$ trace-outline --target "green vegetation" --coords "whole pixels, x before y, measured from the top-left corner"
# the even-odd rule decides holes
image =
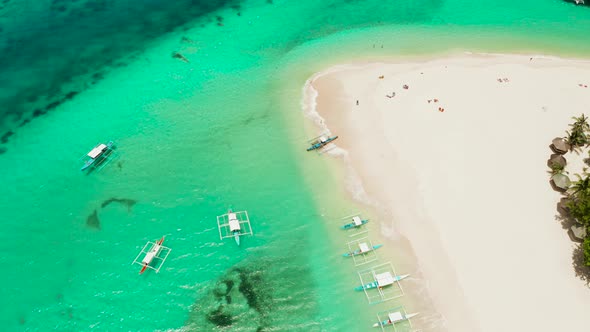
[[[566,131],[567,135],[567,140],[574,150],[577,147],[581,147],[589,143],[587,133],[590,129],[590,125],[588,123],[588,118],[583,114],[579,117],[572,117],[576,121],[570,125],[571,129],[570,131]]]
[[[589,262],[588,261],[588,257],[590,257],[590,237],[588,236],[587,236],[584,241],[582,245],[583,252],[586,266],[590,266]]]
[[[590,266],[590,176],[584,168],[583,176],[577,174],[578,180],[573,184],[568,191],[569,200],[566,205],[570,215],[578,225],[583,227],[587,230],[585,238],[582,245],[582,249],[584,254],[584,261],[585,265]],[[573,149],[580,148],[590,143],[588,134],[590,131],[590,126],[588,123],[588,118],[583,114],[579,117],[573,117],[574,123],[570,124],[570,131],[567,131],[567,140],[571,145]],[[555,163],[551,164],[552,174],[558,174],[563,172],[563,167]]]
[[[564,170],[564,166],[560,164],[556,163],[552,163],[550,166],[551,170],[551,174],[553,175],[563,173]]]

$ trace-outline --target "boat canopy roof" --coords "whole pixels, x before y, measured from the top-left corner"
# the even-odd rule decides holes
[[[107,149],[107,147],[106,145],[101,143],[94,148],[87,154],[89,156],[87,157],[93,158],[93,159],[97,157]]]
[[[375,277],[379,287],[381,287],[389,285],[394,283],[394,279],[391,273],[389,272],[383,272],[385,273],[376,274]]]
[[[234,218],[229,220],[229,227],[231,232],[235,231],[239,231],[241,228],[240,229],[240,224],[238,220]]]
[[[404,319],[404,317],[401,312],[397,311],[399,312],[390,313],[389,312],[388,317],[391,321],[392,322],[400,321]]]
[[[151,251],[146,254],[147,255],[143,258],[142,263],[145,264],[149,264],[153,259],[157,253],[156,251]]]
[[[228,217],[229,221],[236,220],[237,220],[237,216],[236,213],[228,213]]]
[[[327,141],[327,137],[325,136],[320,136],[319,138],[319,142],[320,142],[322,143]]]
[[[365,244],[364,242],[359,244],[359,249],[360,247],[361,252],[366,252],[370,251],[369,247],[366,242]]]
[[[362,221],[360,217],[356,216],[352,218],[354,224],[358,226],[362,225]]]

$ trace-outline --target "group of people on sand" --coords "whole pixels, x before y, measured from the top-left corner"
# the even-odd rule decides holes
[[[437,103],[440,101],[436,98],[433,99],[431,99],[427,100],[429,104],[432,102]],[[444,108],[440,107],[438,107],[438,111],[440,112],[444,112],[445,110]]]
[[[509,79],[507,78],[498,78],[497,81],[501,83],[504,82],[509,82]]]
[[[387,98],[392,98],[396,96],[396,92],[392,92],[392,94],[390,95],[386,95]],[[402,87],[402,88],[407,90],[408,88],[409,90],[409,86],[406,84],[405,83]],[[384,77],[385,76],[380,76],[379,79],[383,79]]]

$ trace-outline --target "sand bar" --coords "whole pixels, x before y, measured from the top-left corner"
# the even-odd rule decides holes
[[[383,236],[393,238],[400,234],[409,240],[431,301],[444,320],[434,326],[425,321],[415,320],[427,331],[583,331],[590,327],[590,290],[576,275],[572,263],[572,252],[575,246],[556,218],[556,204],[561,196],[549,186],[547,160],[551,154],[549,147],[553,138],[564,135],[572,116],[590,112],[590,61],[561,59],[552,57],[466,54],[435,60],[395,63],[359,63],[333,67],[311,77],[304,89],[307,115],[319,125],[340,136],[337,145],[348,152],[348,157],[343,159],[353,167],[370,199],[382,214],[380,229]]]

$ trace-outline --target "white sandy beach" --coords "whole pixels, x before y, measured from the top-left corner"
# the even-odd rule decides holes
[[[395,250],[395,235],[400,234],[411,244],[423,286],[427,288],[436,312],[443,316],[443,322],[433,327],[426,318],[414,320],[416,327],[429,331],[586,331],[590,329],[590,290],[575,274],[572,262],[572,252],[575,246],[557,219],[556,203],[562,196],[550,187],[547,160],[552,152],[549,147],[553,138],[564,135],[572,116],[590,113],[590,61],[572,60],[533,56],[483,55],[461,55],[432,61],[370,64],[362,63],[334,67],[316,75],[308,81],[304,93],[318,92],[316,110],[324,120],[320,124],[339,136],[336,145],[348,151],[349,161],[381,215],[379,228],[383,236],[391,239],[390,250]]]

